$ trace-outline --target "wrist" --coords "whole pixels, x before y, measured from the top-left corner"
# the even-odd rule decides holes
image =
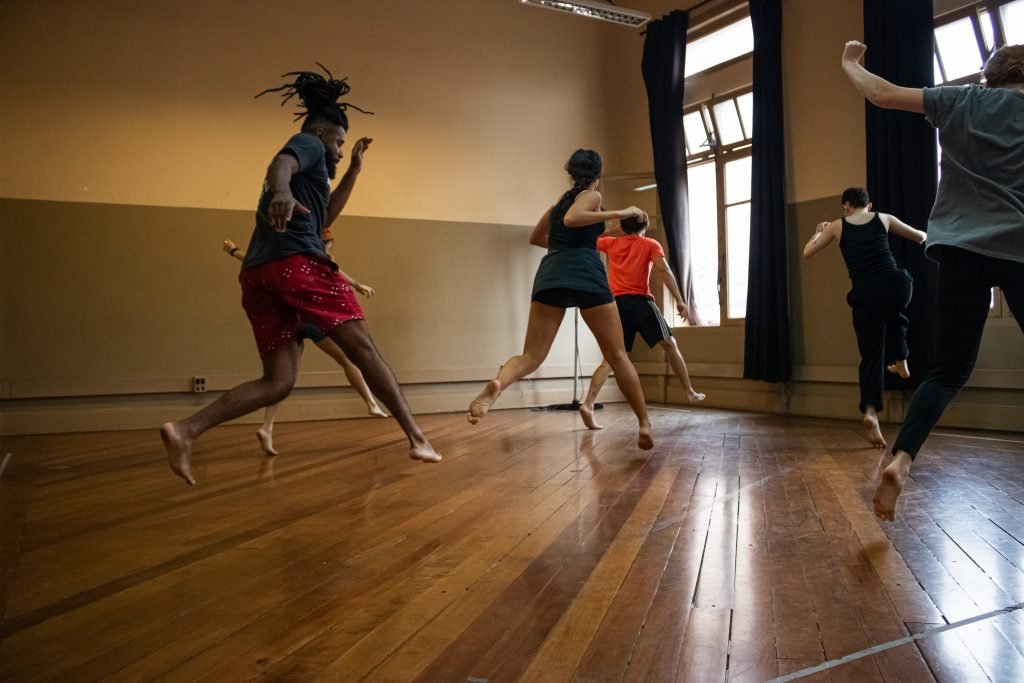
[[[239,251],[239,247],[235,246],[228,251],[229,254],[233,256]]]

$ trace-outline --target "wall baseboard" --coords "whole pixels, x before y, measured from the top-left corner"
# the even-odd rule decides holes
[[[7,401],[0,403],[0,436],[122,430],[157,429],[163,422],[181,419],[216,399],[221,392],[209,392],[202,394],[176,394]],[[329,388],[298,388],[281,406],[277,421],[286,422],[367,418],[365,404],[352,389],[333,386]],[[415,414],[464,413],[470,401],[480,392],[482,382],[408,385],[403,387],[408,403]],[[543,379],[533,378],[521,381],[504,392],[495,409],[525,408],[572,402],[572,379]],[[602,390],[601,401],[608,402],[625,400],[613,380]],[[228,423],[233,424],[260,424],[264,413],[260,410]]]

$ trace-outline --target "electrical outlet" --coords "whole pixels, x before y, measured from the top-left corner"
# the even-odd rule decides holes
[[[203,376],[193,376],[193,393],[203,393],[207,391],[206,382],[206,378]]]

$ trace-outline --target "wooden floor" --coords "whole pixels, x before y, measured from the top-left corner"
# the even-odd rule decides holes
[[[333,681],[765,681],[896,641],[896,646],[799,678],[808,681],[1022,681],[1024,668],[1024,437],[981,432],[935,435],[918,461],[894,525],[876,522],[868,506],[882,455],[864,446],[857,424],[694,409],[652,409],[658,446],[647,455],[634,449],[634,421],[622,405],[598,412],[606,430],[586,432],[575,413],[496,410],[477,428],[455,415],[424,416],[422,424],[446,458],[440,466],[411,463],[394,420],[355,420],[278,425],[276,461],[259,455],[252,426],[219,427],[203,437],[196,455],[198,487],[190,490],[168,472],[155,431],[0,439],[0,457],[13,452],[0,483],[0,681]]]

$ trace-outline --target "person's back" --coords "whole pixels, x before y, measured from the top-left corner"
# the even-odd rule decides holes
[[[595,223],[587,226],[571,228],[564,225],[564,218],[576,197],[562,197],[553,210],[551,216],[551,223],[548,235],[548,245],[549,251],[555,251],[563,249],[582,248],[596,249],[596,241],[604,231],[604,222]]]
[[[842,228],[839,246],[851,280],[855,288],[871,275],[898,270],[889,245],[888,232],[876,211],[867,222],[862,223],[852,221],[846,217],[842,218]]]
[[[654,258],[665,255],[657,240],[636,234],[629,234],[619,237],[604,237],[599,240],[598,249],[608,255],[608,278],[614,296],[631,295],[651,296],[649,285],[650,272]]]
[[[989,256],[1024,261],[1024,92],[1010,88],[984,88],[973,85],[924,89],[924,108],[929,121],[939,129],[939,138],[942,149],[941,176],[934,206],[929,221],[929,256],[936,246],[953,246]]]

